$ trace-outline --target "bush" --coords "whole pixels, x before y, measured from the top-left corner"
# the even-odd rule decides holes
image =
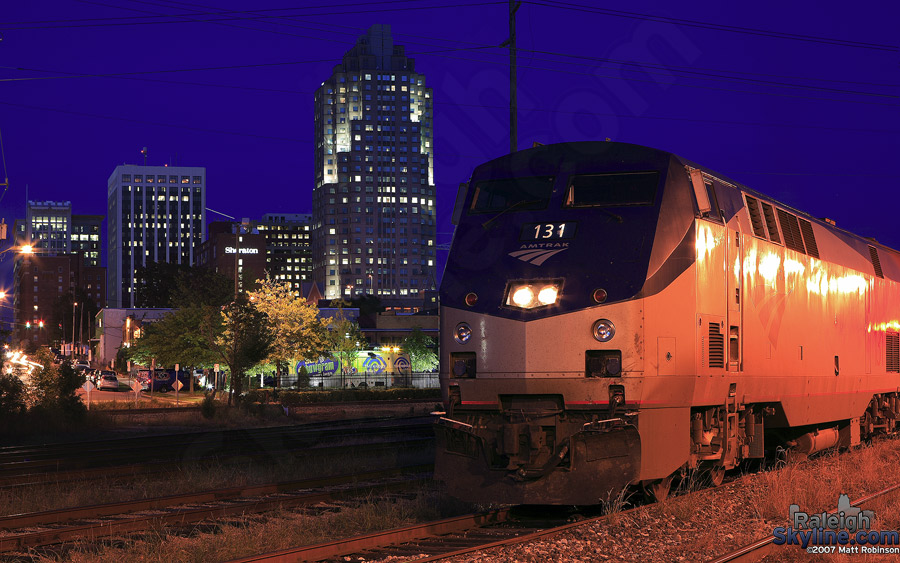
[[[212,394],[207,394],[201,402],[200,405],[200,411],[202,416],[207,419],[212,419],[215,415],[217,409],[217,405],[214,399]]]
[[[26,388],[19,377],[15,375],[0,375],[0,418],[12,417],[20,415],[26,411],[27,407],[27,393]]]
[[[395,389],[343,389],[316,391],[284,391],[280,393],[280,401],[283,406],[289,407],[307,404],[334,402],[344,402],[411,399],[434,400],[440,400],[440,389],[397,388]]]

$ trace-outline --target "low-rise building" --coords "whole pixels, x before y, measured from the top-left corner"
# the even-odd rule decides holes
[[[112,366],[121,347],[131,345],[135,339],[140,338],[145,324],[157,321],[173,310],[168,308],[147,308],[143,309],[131,308],[104,308],[98,312],[96,317],[95,360],[99,365]]]

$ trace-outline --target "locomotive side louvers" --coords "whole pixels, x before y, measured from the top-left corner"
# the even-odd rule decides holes
[[[709,323],[708,362],[708,367],[713,368],[724,368],[724,336],[721,331],[719,323]]]
[[[892,332],[888,332],[886,335],[886,371],[893,373],[900,373],[900,333]]]

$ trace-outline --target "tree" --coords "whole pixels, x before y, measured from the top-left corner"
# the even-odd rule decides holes
[[[176,286],[176,280],[192,269],[189,265],[176,263],[147,261],[145,266],[138,266],[136,278],[137,287],[135,288],[136,306],[140,308],[167,308],[172,307],[172,293]],[[202,269],[198,267],[194,269]]]
[[[281,283],[268,279],[255,281],[259,289],[248,293],[250,301],[256,309],[267,315],[272,338],[272,344],[264,363],[275,365],[276,377],[276,386],[280,386],[281,375],[297,360],[307,360],[321,356],[327,347],[327,332],[316,305],[296,296],[289,283]]]
[[[149,365],[154,358],[159,366],[173,366],[177,363],[187,366],[198,366],[209,367],[220,359],[210,344],[220,336],[223,329],[221,321],[221,310],[232,298],[231,282],[227,277],[207,268],[190,268],[178,273],[172,283],[169,302],[177,308],[156,322],[143,324],[141,336],[128,351],[127,357],[143,365]]]
[[[53,364],[53,357],[49,350],[41,349],[35,360],[44,367],[35,369],[32,373],[29,387],[32,400],[32,409],[52,414],[60,414],[67,418],[77,418],[85,415],[86,409],[80,398],[76,395],[76,391],[84,382],[84,376],[77,373],[68,361],[58,365]]]
[[[375,327],[378,313],[383,312],[385,308],[381,303],[381,301],[377,296],[369,294],[364,294],[354,298],[349,302],[349,306],[357,307],[359,310],[358,324],[362,327]]]
[[[412,372],[429,372],[435,369],[439,364],[438,356],[435,351],[435,340],[423,333],[420,327],[414,327],[410,334],[403,340],[402,346],[409,356]]]
[[[359,350],[363,348],[367,341],[360,329],[358,324],[346,318],[343,312],[343,308],[339,303],[337,315],[331,319],[328,326],[328,338],[329,348],[338,358],[342,367],[342,375],[349,374],[352,367],[352,361],[357,357]]]
[[[27,410],[27,392],[26,387],[7,358],[0,356],[0,421],[20,415]]]
[[[204,316],[201,322],[201,333],[215,354],[221,361],[229,366],[232,393],[240,396],[243,389],[244,372],[268,356],[272,340],[267,316],[252,305],[245,293],[240,293],[234,301],[223,308],[218,319],[211,315]],[[232,395],[229,395],[229,405],[232,401]]]

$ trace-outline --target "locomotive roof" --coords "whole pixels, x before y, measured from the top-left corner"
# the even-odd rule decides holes
[[[900,258],[900,252],[873,239],[864,237],[831,224],[820,218],[782,202],[764,193],[743,184],[707,167],[668,151],[631,143],[604,141],[576,141],[571,142],[542,145],[499,157],[478,167],[476,171],[485,167],[501,166],[511,168],[524,167],[525,162],[515,162],[523,158],[530,160],[543,154],[552,154],[562,158],[584,158],[592,154],[603,153],[624,161],[674,158],[682,164],[702,171],[710,176],[747,193],[756,198],[769,202],[815,223],[839,236],[850,237],[864,244],[878,247]]]

